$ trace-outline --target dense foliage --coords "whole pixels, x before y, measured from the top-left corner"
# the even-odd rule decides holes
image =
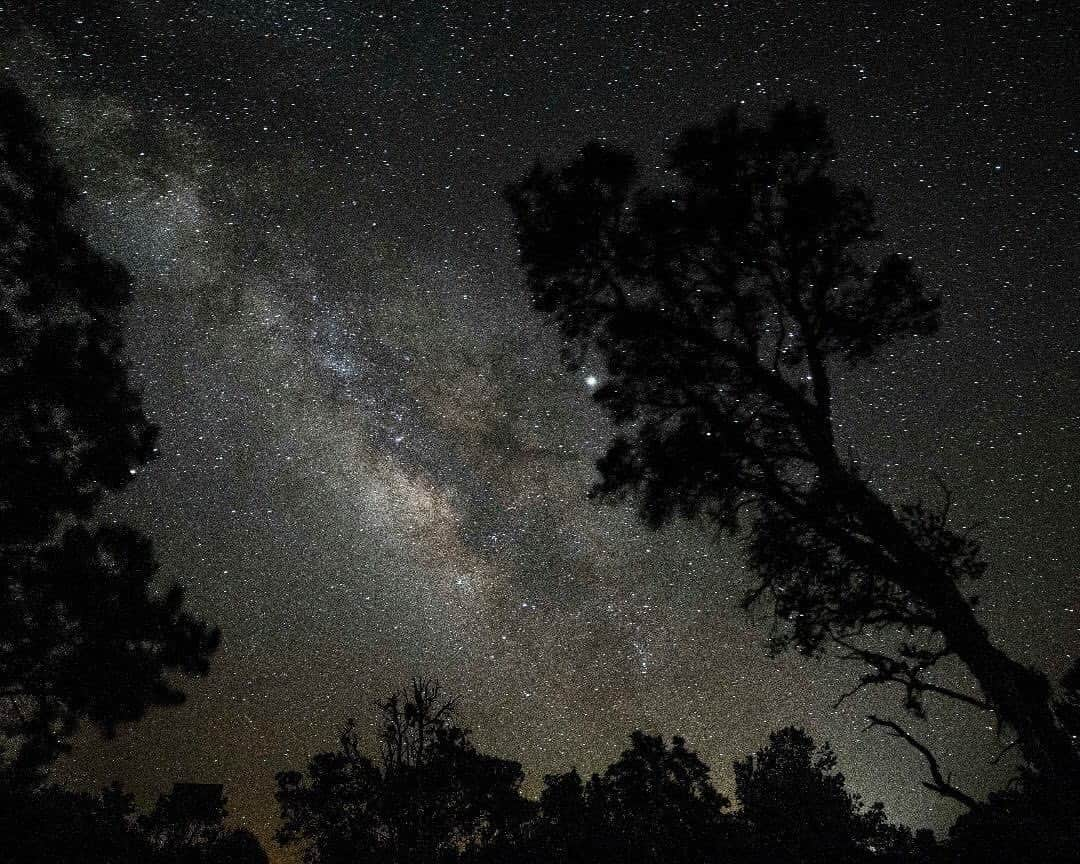
[[[284,825],[277,836],[283,845],[302,844],[308,864],[342,864],[353,861],[437,861],[488,855],[508,848],[532,807],[518,792],[523,778],[520,764],[479,753],[471,743],[468,732],[454,723],[452,701],[441,696],[438,686],[415,680],[410,689],[394,694],[378,705],[380,754],[377,762],[362,753],[354,721],[347,722],[335,751],[317,753],[308,764],[307,776],[292,770],[276,775]]]
[[[145,416],[139,394],[132,388],[123,354],[123,311],[131,296],[130,278],[122,266],[98,254],[67,218],[73,195],[67,176],[51,154],[35,111],[18,89],[0,86],[0,736],[15,746],[20,763],[29,769],[50,762],[83,718],[110,735],[118,724],[140,718],[149,706],[177,704],[185,696],[168,673],[205,674],[219,634],[183,609],[183,592],[176,586],[159,595],[151,589],[156,566],[150,540],[127,525],[99,525],[94,510],[106,493],[122,490],[153,454],[157,429]]]
[[[138,813],[131,795],[115,784],[98,795],[78,793],[53,786],[30,790],[11,783],[9,777],[0,777],[0,860],[28,864],[267,864],[267,856],[256,838],[248,830],[225,827],[226,803],[216,786],[218,798],[208,807],[181,807],[180,787],[160,797],[149,813]]]

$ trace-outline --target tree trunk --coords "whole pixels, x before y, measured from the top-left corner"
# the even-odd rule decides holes
[[[860,510],[869,532],[896,564],[890,577],[929,609],[947,645],[971,672],[1002,725],[1011,728],[1016,735],[1024,758],[1042,778],[1059,788],[1080,787],[1080,758],[1068,734],[1057,721],[1053,712],[1051,687],[1045,675],[1014,660],[992,642],[987,631],[976,617],[969,601],[937,561],[919,545],[889,506],[864,486]]]
[[[1004,651],[992,643],[986,630],[975,617],[973,610],[956,585],[950,582],[933,588],[923,600],[936,610],[941,631],[948,645],[969,669],[1003,724],[1016,733],[1024,757],[1040,775],[1055,786],[1070,787],[1080,782],[1080,759],[1067,732],[1059,725],[1053,712],[1051,690],[1047,677],[1040,671],[1027,667],[1008,656]]]

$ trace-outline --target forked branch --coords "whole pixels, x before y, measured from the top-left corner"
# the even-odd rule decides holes
[[[926,672],[949,654],[948,650],[926,651],[906,647],[901,650],[903,657],[898,658],[858,646],[844,638],[832,635],[834,642],[845,650],[841,659],[862,661],[874,670],[863,675],[856,686],[841,695],[833,707],[838,707],[847,699],[869,686],[896,682],[905,688],[904,707],[910,713],[921,718],[925,716],[922,697],[926,693],[935,693],[964,703],[983,711],[991,710],[991,706],[985,701],[951,688],[929,682],[923,677]]]
[[[971,810],[979,805],[975,799],[952,784],[951,774],[943,774],[940,766],[936,758],[929,749],[896,723],[870,714],[867,718],[869,722],[868,728],[880,727],[885,729],[891,737],[901,738],[922,755],[926,759],[933,782],[923,781],[922,786],[943,796],[959,802]]]

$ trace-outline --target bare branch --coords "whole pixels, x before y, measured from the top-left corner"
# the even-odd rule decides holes
[[[940,510],[943,522],[947,522],[953,503],[953,493],[951,488],[937,471],[932,470],[929,472],[931,477],[939,487],[943,494],[944,500]]]
[[[880,727],[885,728],[891,737],[901,738],[921,754],[927,762],[933,782],[923,781],[922,786],[943,796],[957,801],[970,809],[975,809],[978,805],[976,799],[959,789],[951,783],[951,774],[943,775],[939,763],[929,749],[896,723],[892,721],[882,719],[874,715],[868,715],[869,724],[867,728]]]
[[[996,756],[991,759],[989,764],[994,765],[998,764],[1003,757],[1020,743],[1018,738],[1004,747]]]
[[[859,660],[873,667],[874,671],[863,676],[855,687],[841,695],[833,707],[839,707],[842,703],[868,686],[889,683],[899,683],[905,688],[906,694],[904,703],[906,710],[920,718],[924,716],[922,694],[935,693],[962,702],[983,711],[991,711],[991,706],[983,700],[950,688],[927,681],[921,676],[931,667],[952,652],[946,649],[935,651],[922,651],[906,646],[902,650],[906,659],[899,659],[855,645],[848,640],[830,633],[831,639],[849,652],[841,655],[842,659]]]

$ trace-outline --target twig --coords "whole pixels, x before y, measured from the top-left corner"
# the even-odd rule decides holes
[[[943,522],[947,522],[953,503],[953,492],[941,475],[937,471],[931,470],[930,475],[941,490],[944,496],[944,502],[940,510]]]
[[[991,759],[989,764],[994,765],[998,764],[1003,757],[1020,743],[1018,738],[1003,748],[996,756]]]

